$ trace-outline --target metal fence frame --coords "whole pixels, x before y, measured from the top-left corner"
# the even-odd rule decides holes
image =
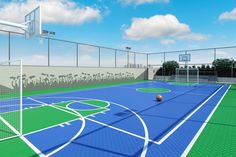
[[[213,58],[212,62],[208,62],[202,63],[201,62],[197,63],[190,63],[187,65],[193,65],[191,66],[198,65],[212,65],[214,67],[214,72],[216,77],[217,73],[216,66],[215,68],[212,64],[215,59],[216,61],[217,57],[217,50],[227,49],[231,49],[236,48],[236,46],[224,46],[220,47],[214,47],[208,48],[192,49],[178,50],[174,51],[170,51],[154,52],[149,53],[149,56],[154,55],[158,55],[156,54],[163,55],[163,63],[170,60],[166,60],[166,54],[177,53],[183,53],[188,54],[186,53],[200,51],[212,50],[213,54],[212,53]],[[234,73],[234,72],[236,68],[235,66],[234,68],[232,64],[231,71],[231,78],[233,78],[235,74]],[[148,67],[153,67],[157,66],[161,67],[164,65],[160,64],[149,64],[148,62]],[[162,67],[163,71],[165,71],[165,67]],[[178,65],[182,65],[185,63],[181,63]],[[230,55],[229,57],[225,57],[229,59],[230,59]],[[165,76],[165,73],[164,74]]]
[[[47,41],[47,65],[45,66],[52,66],[51,63],[51,42],[54,41],[59,41],[59,42],[75,44],[75,65],[72,67],[85,67],[79,65],[79,46],[89,46],[93,47],[98,48],[98,65],[94,67],[102,67],[101,64],[101,49],[103,49],[112,50],[114,55],[114,66],[108,67],[106,68],[118,68],[117,63],[117,51],[128,54],[127,55],[127,61],[125,69],[126,68],[140,68],[137,64],[137,54],[141,54],[144,55],[145,59],[144,59],[146,63],[144,64],[142,68],[146,68],[154,66],[161,66],[163,65],[155,64],[150,64],[150,61],[149,61],[153,54],[154,55],[158,55],[156,54],[162,55],[163,63],[167,62],[166,58],[166,54],[175,53],[186,53],[190,52],[201,51],[212,50],[213,54],[213,60],[217,59],[217,50],[226,49],[236,48],[236,46],[220,47],[205,48],[199,49],[190,49],[173,51],[153,52],[148,52],[150,53],[144,52],[140,52],[129,50],[125,50],[96,45],[78,42],[60,39],[49,37],[40,36],[42,37],[38,37]],[[20,35],[24,36],[24,33],[15,32],[11,31],[4,30],[0,30],[0,32],[4,32],[7,33],[8,45],[8,60],[11,60],[11,42],[12,36],[16,35]],[[133,63],[134,61],[133,67],[130,65],[131,61],[130,54],[133,54]],[[213,64],[211,63],[195,63],[198,64]],[[91,66],[85,66],[88,67],[93,67]]]
[[[127,57],[131,53],[135,54],[134,55],[134,65],[133,64],[132,68],[138,68],[137,64],[136,66],[135,64],[137,63],[136,60],[136,54],[142,54],[146,56],[149,54],[142,52],[138,52],[129,50],[125,50],[108,47],[95,45],[91,44],[84,43],[72,41],[60,39],[50,37],[40,36],[42,37],[37,37],[39,38],[47,40],[47,58],[48,58],[47,62],[47,66],[52,66],[50,60],[51,62],[51,42],[53,41],[57,41],[67,43],[75,44],[75,51],[76,55],[75,60],[75,67],[85,67],[83,66],[79,66],[79,46],[81,45],[85,46],[89,46],[98,48],[98,65],[95,67],[102,67],[101,64],[101,49],[106,49],[114,51],[114,57],[115,63],[114,61],[114,66],[106,68],[117,68],[117,51],[127,53]],[[8,43],[8,60],[11,60],[11,39],[13,35],[20,35],[24,36],[24,33],[14,32],[12,31],[0,30],[0,32],[4,32],[7,33]],[[148,64],[148,57],[146,57],[146,65],[143,65],[142,69],[143,68],[147,68]],[[126,68],[130,68],[129,64],[130,64],[128,57],[127,60],[127,64]],[[89,67],[91,67],[90,65]]]

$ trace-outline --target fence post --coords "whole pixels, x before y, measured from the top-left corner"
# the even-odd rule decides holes
[[[134,51],[134,68],[136,68],[136,53]]]
[[[48,66],[50,66],[50,38],[48,38]]]
[[[163,69],[164,81],[166,80],[165,75],[165,58],[166,60],[165,55],[165,51],[163,54],[164,60],[163,65]]]
[[[129,51],[127,51],[127,68],[129,68]]]
[[[80,44],[76,43],[76,67],[78,67],[78,57],[79,45]]]
[[[149,54],[146,54],[146,65],[148,69],[149,59]]]
[[[10,61],[11,59],[11,34],[12,33],[8,32],[8,60]],[[9,63],[10,66],[10,62]]]
[[[117,68],[117,50],[115,48],[115,68]]]
[[[215,64],[214,66],[214,74],[216,78],[217,76],[217,72]],[[216,59],[216,48],[214,48],[214,62]]]
[[[99,50],[99,55],[98,66],[101,67],[101,57],[100,59],[101,55],[100,52],[101,54],[100,50],[101,52],[101,48],[99,47],[98,46]]]
[[[234,61],[232,59],[232,62],[231,65],[232,63],[231,68],[231,78],[233,78],[234,72],[233,74],[233,69],[234,65],[233,64]]]

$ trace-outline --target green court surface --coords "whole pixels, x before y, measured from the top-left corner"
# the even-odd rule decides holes
[[[99,107],[104,107],[102,108],[107,107],[110,105],[106,102],[97,100],[83,100],[79,102],[81,102],[87,104],[93,105]]]
[[[0,135],[0,139],[6,138],[16,135],[16,133],[14,133],[5,123],[4,124],[2,120],[0,120],[0,129],[1,131]]]
[[[188,156],[191,157],[203,156],[210,157],[222,156],[229,157],[235,157],[236,155],[236,113],[236,85],[232,85],[228,92],[208,123],[189,153]]]
[[[33,133],[33,132],[37,131],[61,124],[66,122],[75,120],[81,118],[75,114],[75,111],[73,112],[69,109],[66,108],[67,105],[73,102],[74,101],[65,101],[67,102],[63,102],[54,104],[55,107],[50,106],[52,105],[41,106],[33,108],[25,109],[23,111],[23,134]],[[29,148],[18,136],[17,138],[9,139],[10,140],[1,141],[0,150],[0,156],[7,157],[17,156],[16,152],[20,152],[22,157],[25,156],[33,156],[35,157],[35,152],[33,152],[31,148]],[[106,111],[108,106],[109,106],[109,103],[97,100],[83,100],[80,102],[83,102],[98,107],[97,109],[89,110],[75,110],[78,112],[84,117]],[[15,120],[8,117],[12,117],[12,115],[18,113],[18,111],[2,114],[2,117],[8,121],[11,125],[15,127],[18,123],[16,124]],[[0,125],[5,127],[4,128],[0,128],[7,134],[0,134],[0,135],[5,136],[0,138],[6,138],[10,136],[15,135],[13,131],[6,126],[1,120]],[[14,151],[10,151],[13,150],[14,148]]]
[[[196,142],[193,146],[188,155],[189,156],[197,157],[200,156],[218,156],[220,151],[220,156],[236,156],[235,147],[236,149],[236,102],[236,85],[232,85],[210,120]],[[33,108],[23,109],[23,134],[29,134],[44,129],[64,123],[69,121],[73,121],[80,118],[80,117],[74,113],[78,112],[84,117],[107,111],[108,110],[109,102],[99,100],[91,99],[77,101],[73,100],[64,101],[53,104],[55,106],[49,105],[45,105]],[[22,156],[38,156],[19,138],[13,138],[13,139],[2,141],[0,147],[0,156],[7,157],[17,156],[16,153],[21,152]],[[142,92],[153,93],[170,92],[170,89],[160,88],[137,88],[137,91]],[[75,102],[79,102],[83,104],[87,104],[96,107],[93,109],[81,109],[73,108],[74,112],[68,108],[70,104],[77,103]],[[20,124],[18,123],[15,124],[15,120],[8,118],[15,114],[20,114],[16,111],[7,113],[3,114],[2,113],[2,117],[15,127]],[[5,138],[15,133],[4,124],[1,125],[5,127],[4,130],[7,134],[2,134]]]
[[[160,93],[171,92],[171,90],[170,89],[162,88],[139,88],[135,90],[138,90],[136,91],[147,93]]]
[[[63,107],[61,111],[60,109],[50,106],[42,106],[23,110],[23,133],[25,134],[39,130],[66,122],[80,118],[79,115],[73,114],[73,113],[70,109],[66,109],[66,106],[72,102],[74,101],[68,101],[66,102],[65,102],[54,104],[54,106],[59,107]],[[105,102],[93,100],[87,100],[84,102],[88,103],[92,103],[92,104],[97,106],[98,108],[97,109],[89,110],[75,110],[77,111],[83,116],[87,116],[101,112],[103,112],[107,110],[106,106],[108,106],[109,105]],[[8,117],[12,117],[11,115],[15,114],[19,111],[14,111],[16,112],[5,113],[7,114],[2,114],[2,117],[7,120],[10,124],[14,126],[14,127],[17,126],[15,119],[13,119]],[[9,133],[10,132],[9,128],[6,129],[9,130]],[[67,112],[64,111],[69,111]]]
[[[98,108],[94,109],[82,110],[75,109],[73,110],[77,111],[84,117],[91,115],[98,114],[96,113],[104,112],[108,110],[106,107],[107,107],[110,105],[106,102],[97,100],[82,100],[79,102],[95,106]],[[73,103],[73,101],[68,101],[64,102],[56,104],[58,106],[62,107],[63,109],[69,111],[67,112],[71,112],[71,110],[66,108],[67,105]]]
[[[38,156],[24,141],[18,137],[19,138],[14,138],[1,142],[0,147],[0,156],[3,157],[10,157],[19,156],[20,153],[20,156],[25,157],[38,157]]]
[[[136,83],[143,82],[149,82],[146,80],[130,80],[130,81],[112,82],[104,83],[89,85],[82,85],[69,87],[51,88],[46,89],[30,90],[24,90],[23,96],[41,95],[43,94],[56,93],[71,91],[75,91],[88,89],[92,89],[105,87],[121,85]],[[17,95],[14,91],[14,93],[10,93],[2,94],[0,95],[0,99],[6,99],[10,98],[19,97],[19,92]]]
[[[78,116],[67,113],[49,106],[41,106],[43,107],[39,107],[30,109],[23,110],[23,133],[28,133],[39,130],[55,125],[72,120],[79,118]],[[7,117],[10,117],[12,117],[8,115],[15,113],[14,112],[10,112],[12,113],[3,114],[3,117],[6,117],[5,119],[11,124],[14,126],[14,124],[15,120]]]

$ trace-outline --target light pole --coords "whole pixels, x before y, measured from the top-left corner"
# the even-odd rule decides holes
[[[233,75],[234,64],[234,60],[235,59],[231,58],[231,75],[232,79],[233,77],[234,73]]]
[[[127,52],[127,68],[129,68],[129,53],[131,49],[132,48],[127,46],[126,48]]]

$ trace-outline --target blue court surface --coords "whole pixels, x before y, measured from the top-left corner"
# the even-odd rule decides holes
[[[159,82],[152,81],[92,89],[69,92],[34,96],[23,98],[24,109],[25,113],[30,110],[37,109],[44,107],[49,107],[69,115],[78,117],[65,120],[44,128],[24,131],[24,136],[32,145],[34,150],[42,156],[69,157],[116,157],[121,156],[128,157],[139,156],[156,157],[158,156],[165,157],[185,156],[186,153],[192,146],[191,142],[205,121],[211,113],[229,87],[228,85],[216,84],[203,84],[181,85],[173,84],[166,82]],[[169,89],[170,92],[157,93],[153,92],[140,92],[135,89],[139,88],[160,88]],[[156,94],[161,94],[164,99],[160,102],[156,101]],[[49,116],[48,119],[54,118],[58,120],[54,114],[44,114],[40,116]],[[32,122],[32,125],[39,125]],[[86,114],[82,111],[87,111]]]

